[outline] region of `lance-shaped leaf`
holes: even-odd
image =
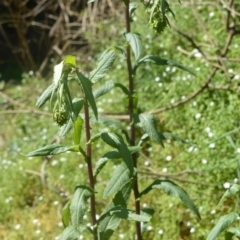
[[[115,87],[120,87],[123,92],[124,93],[128,96],[130,95],[128,90],[125,86],[120,83],[115,83],[111,81],[109,81],[107,82],[93,92],[94,98],[96,99],[104,95],[110,91]]]
[[[153,115],[145,114],[133,114],[134,122],[145,131],[145,133],[147,133],[151,139],[155,141],[164,147],[162,140],[157,130],[154,116]]]
[[[112,175],[104,191],[104,198],[108,197],[110,195],[114,194],[122,189],[124,185],[128,183],[131,179],[132,178],[132,174],[129,169],[125,162],[123,162],[117,166]]]
[[[227,198],[228,198],[232,196],[239,196],[240,190],[240,185],[236,184],[233,184],[230,188],[226,190],[226,191],[222,197],[218,205],[219,206],[222,204],[226,197]]]
[[[237,236],[235,237],[240,238],[240,228],[229,228],[231,229],[227,229],[229,230],[226,232],[231,233],[232,236]]]
[[[80,86],[81,85],[84,92],[85,96],[87,99],[91,107],[96,118],[97,120],[98,118],[98,114],[96,105],[94,97],[92,91],[92,85],[91,81],[82,74],[83,73],[78,72],[77,74],[79,82]]]
[[[70,206],[72,199],[70,199],[65,205],[62,210],[62,221],[65,228],[68,226],[69,226],[70,216]]]
[[[138,61],[138,64],[134,67],[134,71],[136,71],[136,70],[139,66],[140,65],[144,63],[152,63],[158,65],[164,65],[173,66],[177,67],[194,75],[196,74],[193,71],[179,63],[176,62],[169,59],[167,59],[154,55],[148,55]]]
[[[129,5],[129,14],[132,15],[139,5],[137,2],[130,2]]]
[[[140,193],[140,197],[141,196],[148,193],[150,190],[155,189],[160,189],[170,196],[179,198],[190,210],[192,210],[195,215],[199,218],[201,218],[197,208],[185,190],[180,187],[176,184],[169,180],[158,180],[160,179],[156,180],[153,183]]]
[[[121,154],[117,151],[111,151],[105,154],[97,161],[94,174],[95,179],[96,177],[100,172],[104,166],[105,166],[108,161],[108,160],[117,159],[121,158]],[[132,146],[134,147],[129,147],[129,150],[131,153],[132,154],[141,150],[142,148],[138,146]]]
[[[110,215],[115,215],[120,218],[123,219],[125,219],[130,221],[147,222],[151,219],[151,217],[147,215],[140,215],[133,212],[133,211],[126,208],[122,206],[118,206],[116,207],[115,207],[109,211],[110,213]]]
[[[83,123],[83,119],[79,117],[74,121],[74,131],[73,136],[74,144],[77,145],[80,143],[82,129]]]
[[[115,215],[106,214],[109,210],[117,206],[123,206],[127,207],[127,204],[129,200],[132,188],[133,182],[134,181],[129,181],[122,189],[122,190],[117,193],[106,209],[98,220],[97,225],[98,223],[98,231],[99,239],[102,240],[109,240],[112,235],[121,222],[121,218]]]
[[[76,229],[72,226],[68,226],[67,229],[66,227],[60,237],[60,240],[78,240],[81,233],[77,230],[79,229]]]
[[[57,144],[51,144],[53,145],[48,145],[44,147],[38,149],[29,153],[26,155],[27,157],[44,156],[51,155],[55,155],[66,152],[67,151],[72,150],[74,148],[73,146],[69,147],[63,146],[65,145]]]
[[[141,41],[140,35],[137,33],[125,33],[125,36],[130,45],[133,52],[135,56],[136,61],[138,60],[141,55],[142,50]]]
[[[231,223],[238,219],[239,215],[239,214],[235,212],[232,212],[228,214],[221,217],[217,223],[214,227],[209,234],[207,238],[207,240],[212,240],[218,237]]]
[[[86,205],[87,200],[91,197],[92,194],[94,194],[94,190],[88,186],[80,185],[81,186],[77,186],[71,203],[70,208],[71,220],[73,227],[77,229],[82,221],[87,208]]]
[[[97,83],[100,79],[104,77],[104,76],[110,68],[111,68],[116,57],[116,54],[115,49],[111,48],[106,50],[105,50],[100,57],[98,61],[98,63],[97,68],[90,72],[89,79],[90,79],[92,83]]]
[[[90,121],[94,122],[98,122],[103,124],[107,126],[108,127],[110,127],[116,129],[121,129],[122,131],[126,131],[121,122],[122,121],[116,120],[118,119],[113,119],[101,116],[99,116],[97,120],[95,117],[91,117],[90,120]]]
[[[54,85],[52,83],[42,94],[38,99],[36,103],[36,106],[40,108],[41,107],[45,104],[45,102],[49,100],[51,97],[52,93],[54,89]]]
[[[121,155],[121,156],[129,170],[129,172],[132,177],[133,173],[133,163],[132,156],[128,148],[123,139],[120,135],[112,133],[102,133],[101,136],[102,140],[106,143],[112,147],[117,149]]]
[[[100,172],[102,169],[106,164],[108,160],[112,159],[116,159],[121,158],[121,156],[119,152],[117,151],[111,151],[105,154],[97,161],[94,173],[94,177],[96,178],[96,177]]]

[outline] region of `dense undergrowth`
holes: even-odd
[[[219,58],[216,52],[223,50],[227,33],[216,29],[225,28],[219,19],[227,14],[225,10],[217,8],[213,5],[197,5],[197,11],[204,24],[208,24],[208,31],[204,33],[189,6],[183,3],[173,7],[177,20],[171,19],[174,24],[198,43],[199,49],[193,47],[191,42],[176,32],[173,28],[169,28],[160,36],[145,27],[146,23],[141,18],[141,11],[134,16],[143,23],[132,27],[135,31],[141,33],[146,43],[144,53],[156,52],[160,55],[178,61],[191,68],[198,75],[194,77],[173,67],[145,67],[138,74],[138,97],[141,101],[138,105],[143,112],[151,109],[155,114],[160,129],[165,132],[170,132],[178,137],[165,141],[165,148],[155,145],[146,145],[139,159],[143,164],[139,170],[140,188],[145,188],[151,181],[159,176],[171,179],[188,190],[200,210],[202,221],[197,220],[177,199],[170,199],[161,193],[149,195],[142,199],[142,208],[150,206],[157,209],[151,222],[148,224],[144,239],[205,239],[213,225],[220,216],[234,210],[235,206],[230,200],[217,209],[217,205],[224,191],[232,184],[238,182],[237,166],[240,152],[239,131],[239,91],[238,87],[240,79],[238,50],[239,50],[239,35],[235,35],[229,48],[229,57],[238,61],[224,61],[223,65],[219,59],[215,61],[209,58]],[[84,160],[80,161],[71,152],[49,158],[27,158],[23,155],[48,143],[63,141],[57,135],[58,127],[53,124],[47,105],[41,112],[34,107],[37,99],[52,79],[38,79],[25,73],[21,83],[17,85],[5,84],[0,101],[2,108],[0,114],[1,127],[0,138],[0,206],[0,239],[57,239],[63,228],[60,211],[73,191],[72,186],[85,182],[87,171]],[[117,88],[96,103],[102,112],[117,118],[123,118],[126,108],[120,104],[123,100]],[[105,25],[99,25],[98,39],[103,39],[91,47],[98,53],[111,43],[104,37],[112,23],[110,19]],[[123,223],[112,239],[134,239],[134,224]],[[126,83],[126,73],[118,73],[124,67],[120,56],[110,74],[116,79],[107,79]],[[177,102],[186,99],[202,87],[217,64],[221,65],[205,89],[185,103],[172,108]],[[101,189],[114,167],[113,162],[103,171],[101,182],[97,187]],[[88,68],[88,62],[94,63],[95,59],[91,56],[79,60],[80,69]],[[108,150],[98,143],[93,158]],[[115,34],[121,39],[121,27],[115,23]],[[102,209],[104,204],[99,201],[98,210]],[[68,137],[64,141],[71,143],[72,139]],[[89,41],[94,37],[88,33]],[[207,54],[200,53],[200,49]]]

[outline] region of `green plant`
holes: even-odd
[[[53,119],[60,127],[60,136],[65,136],[72,128],[74,145],[68,146],[57,144],[52,144],[38,149],[27,154],[28,157],[55,155],[69,151],[80,153],[87,165],[88,171],[89,186],[85,185],[77,185],[74,194],[62,210],[62,217],[65,228],[60,239],[77,239],[85,230],[92,234],[94,240],[106,240],[110,238],[123,219],[136,222],[136,234],[138,240],[143,239],[144,223],[149,221],[154,213],[154,209],[140,209],[140,198],[153,189],[160,189],[170,196],[177,197],[200,219],[200,215],[197,208],[189,196],[180,186],[169,180],[156,179],[142,191],[139,191],[138,180],[138,161],[139,153],[145,144],[152,140],[164,147],[163,141],[168,138],[177,138],[169,133],[162,132],[157,129],[155,119],[153,115],[139,112],[138,99],[138,94],[134,84],[137,77],[138,69],[144,64],[166,65],[173,66],[194,74],[190,69],[174,61],[155,55],[147,55],[142,58],[142,44],[140,35],[131,31],[130,25],[132,15],[137,8],[137,4],[124,0],[126,29],[124,46],[113,46],[104,51],[99,58],[97,67],[87,75],[82,73],[77,66],[75,56],[69,55],[59,64],[54,67],[53,83],[47,88],[38,100],[36,105],[41,108],[49,99],[53,114]],[[111,91],[115,87],[121,88],[122,92],[120,98],[128,100],[128,126],[119,121],[102,116],[98,113],[97,99]],[[160,32],[168,25],[167,12],[173,13],[165,0],[157,0],[152,3],[141,1],[150,14],[149,23],[156,31]],[[96,197],[100,198],[98,194],[98,176],[109,160],[120,159],[103,192],[103,199],[111,201],[96,220]],[[100,85],[100,81],[113,65],[118,52],[126,56],[128,80],[128,88],[119,82],[109,81]],[[97,161],[94,169],[92,156],[94,145],[97,141],[101,141],[109,146],[110,150]],[[81,91],[81,98],[72,98],[72,90],[70,86],[71,82],[77,82]],[[113,130],[93,134],[94,130],[94,124],[103,124]],[[90,213],[93,225],[84,225],[84,217],[88,212],[88,200],[90,200]],[[131,191],[134,196],[134,210],[129,209]],[[85,126],[85,141],[80,137]],[[130,60],[132,51],[136,61]],[[141,128],[139,136],[136,128]]]

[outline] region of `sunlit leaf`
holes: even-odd
[[[125,36],[130,45],[133,52],[135,56],[136,61],[138,60],[141,55],[142,50],[141,41],[140,35],[137,33],[125,33]]]
[[[132,175],[128,167],[125,163],[126,162],[123,162],[117,166],[114,171],[104,191],[104,198],[108,197],[110,195],[114,194],[122,189],[124,185],[128,183],[131,179]]]
[[[209,234],[206,240],[212,240],[216,238],[232,223],[239,218],[239,214],[235,212],[232,212],[228,214],[221,217],[220,218],[216,225],[214,227]]]
[[[222,197],[218,205],[219,206],[222,204],[225,199],[230,197],[233,196],[237,196],[235,197],[239,196],[240,192],[240,185],[236,184],[233,184],[230,188],[226,190],[226,191]]]
[[[135,114],[133,115],[134,121],[135,123],[144,130],[146,134],[148,134],[150,138],[158,143],[164,147],[162,140],[157,130],[154,116],[153,115],[145,114]]]
[[[38,99],[36,103],[36,106],[40,108],[41,107],[45,104],[45,102],[49,100],[51,97],[52,93],[54,89],[54,85],[52,83],[42,94]]]
[[[65,205],[62,210],[62,221],[65,228],[68,226],[69,226],[70,214],[70,210],[71,198]]]
[[[74,144],[77,145],[80,143],[81,135],[83,124],[83,119],[79,117],[74,121],[74,131],[73,136]]]
[[[29,157],[41,156],[54,155],[58,154],[63,153],[72,149],[73,147],[74,146],[69,147],[63,146],[65,145],[57,144],[51,144],[53,145],[48,145],[44,147],[38,149],[27,154],[26,156]]]
[[[129,170],[130,175],[134,174],[133,173],[133,163],[132,156],[126,144],[121,136],[117,134],[111,133],[102,133],[101,136],[102,140],[112,147],[117,149],[121,155],[121,156]]]
[[[106,50],[105,50],[100,57],[98,61],[98,63],[97,68],[90,72],[89,78],[92,83],[97,83],[100,79],[104,77],[104,76],[112,66],[114,61],[116,57],[116,54],[115,49],[111,48]]]
[[[60,237],[60,240],[78,240],[81,233],[77,230],[79,229],[77,229],[72,226],[68,226],[67,229],[66,227]]]
[[[71,219],[72,225],[76,228],[78,228],[79,225],[82,221],[87,208],[86,204],[88,199],[90,198],[93,193],[94,195],[94,190],[87,186],[81,185],[79,186],[77,186],[70,206]]]
[[[199,218],[201,218],[197,208],[193,202],[188,195],[187,192],[176,184],[169,180],[161,180],[157,179],[144,190],[140,193],[140,197],[141,196],[148,193],[150,190],[154,189],[158,189],[162,190],[167,194],[170,196],[179,198],[190,210],[192,210],[195,215]]]
[[[144,63],[152,63],[158,65],[164,65],[173,66],[177,67],[194,75],[196,74],[193,71],[179,63],[173,61],[169,59],[167,59],[154,55],[148,55],[138,61],[138,64],[134,67],[136,68],[140,65]]]
[[[112,208],[121,205],[119,206],[124,206],[126,207],[129,200],[132,188],[133,181],[129,181],[121,190],[122,191],[117,192],[115,196],[108,206],[107,207],[107,208],[103,213],[98,220],[98,233],[100,237],[100,239],[109,240],[112,235],[121,222],[121,218],[115,215],[106,214]]]
[[[91,81],[82,74],[83,73],[78,72],[77,74],[79,82],[80,86],[81,85],[85,95],[93,111],[94,115],[96,118],[97,120],[98,118],[98,114],[96,105],[95,100],[93,96],[92,89],[92,85]]]

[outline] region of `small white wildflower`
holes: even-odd
[[[225,182],[223,185],[224,188],[226,189],[230,188],[231,184],[229,182]]]
[[[39,228],[37,231],[36,229],[36,234],[40,234],[41,232],[41,230]]]
[[[149,161],[145,161],[144,164],[146,166],[148,166],[150,164]]]
[[[163,234],[163,230],[161,228],[158,232],[159,235],[162,235]]]
[[[53,166],[57,165],[58,161],[57,160],[53,160],[51,163],[52,167]]]
[[[160,77],[156,77],[155,80],[157,82],[161,81],[160,80]]]
[[[205,131],[208,133],[211,132],[211,128],[210,127],[206,127]]]
[[[216,210],[214,209],[209,213],[214,214],[216,213]]]
[[[215,103],[212,101],[211,103],[210,101],[210,106],[214,106]]]
[[[211,143],[209,146],[209,148],[213,148],[211,149],[215,148],[215,143]]]
[[[148,206],[147,203],[143,203],[142,205],[144,209],[145,208]]]
[[[190,233],[194,233],[195,232],[195,228],[192,227],[190,230]]]
[[[216,14],[214,12],[210,12],[209,15],[210,18],[214,16]]]
[[[207,164],[207,160],[206,159],[202,159],[202,164]]]
[[[209,138],[213,137],[214,134],[211,132],[209,132],[208,135],[208,137],[211,137]]]
[[[119,233],[119,238],[122,239],[124,239],[125,235],[121,233],[120,235]]]
[[[15,226],[15,230],[19,230],[21,226],[22,225],[18,224]]]
[[[171,157],[170,155],[166,157],[166,161],[171,161],[172,159],[172,155]]]
[[[54,205],[58,205],[60,203],[58,201],[54,201],[53,204]]]
[[[238,181],[238,178],[234,178],[233,182],[236,183],[238,183],[239,179]]]
[[[154,228],[151,226],[147,226],[147,230],[150,231]]]
[[[237,151],[237,153],[240,153],[240,148],[238,148]]]
[[[167,168],[163,168],[162,171],[162,172],[166,172],[165,173],[169,170]]]
[[[201,118],[201,114],[199,113],[198,112],[195,116],[196,120],[197,119]]]

